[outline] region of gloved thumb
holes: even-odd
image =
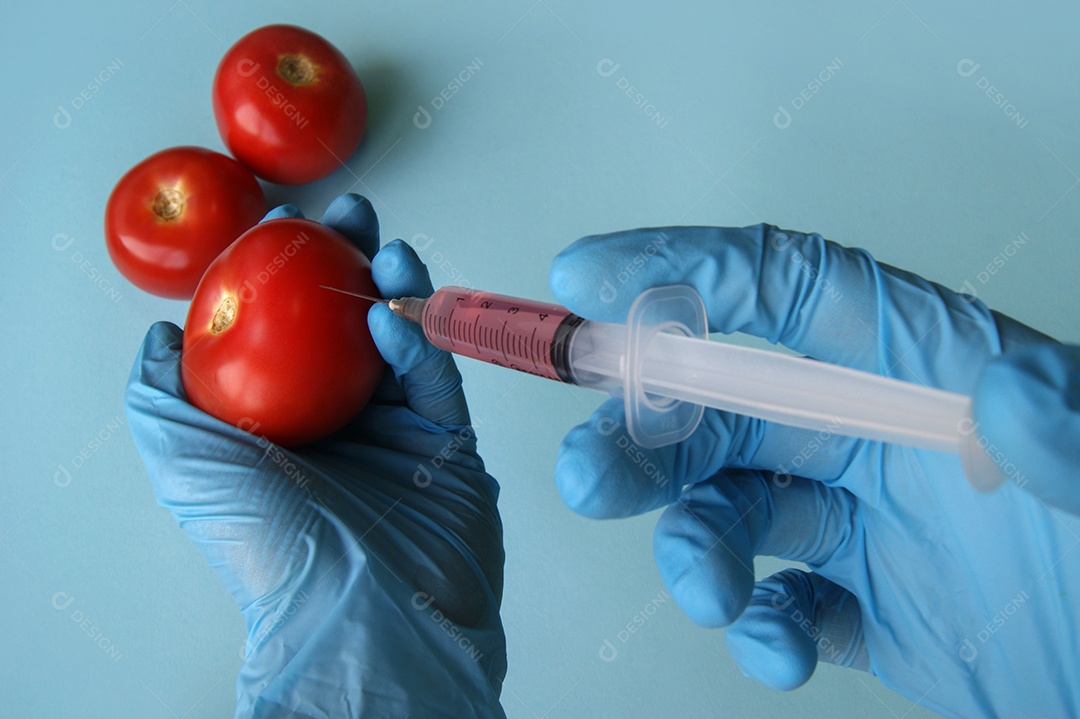
[[[1080,347],[1050,343],[1043,343],[1007,352],[992,360],[983,370],[973,396],[973,413],[981,443],[1003,476],[1047,503],[1080,515]]]

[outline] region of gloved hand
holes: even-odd
[[[818,660],[868,670],[894,690],[944,714],[958,716],[1074,716],[1080,714],[1080,519],[1050,505],[1080,511],[1080,353],[956,293],[815,236],[762,225],[741,229],[677,228],[640,230],[582,239],[559,254],[551,269],[551,286],[558,301],[586,319],[623,322],[633,298],[654,285],[691,284],[705,299],[711,332],[755,334],[817,359],[974,396],[976,428],[992,460],[1010,481],[995,494],[979,494],[968,485],[957,456],[841,437],[840,431],[804,431],[708,409],[698,430],[683,442],[658,449],[628,453],[621,400],[611,399],[564,439],[556,468],[558,488],[569,507],[592,518],[625,517],[667,505],[654,532],[655,557],[663,580],[687,616],[704,627],[725,627],[728,647],[745,674],[780,690],[807,682]],[[755,584],[753,561],[760,553],[806,563],[813,572],[788,569]]]
[[[502,717],[498,697],[506,668],[505,640],[499,615],[503,578],[502,529],[496,506],[499,487],[479,458],[458,371],[450,355],[429,345],[419,329],[378,303],[356,321],[368,321],[377,346],[391,368],[371,402],[345,429],[327,439],[290,452],[210,416],[188,404],[180,381],[181,331],[173,325],[159,322],[150,329],[134,366],[126,394],[130,425],[158,498],[205,554],[244,614],[248,633],[244,662],[237,681],[237,716],[274,717],[438,716],[457,717]],[[369,202],[353,194],[335,199],[321,220],[355,242],[372,260],[373,278],[383,296],[425,296],[433,292],[426,270],[411,248],[399,239],[378,250],[378,221]],[[268,217],[300,215],[288,205]]]

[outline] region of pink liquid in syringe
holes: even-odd
[[[570,382],[565,354],[566,340],[583,320],[560,305],[544,303],[458,287],[443,287],[430,297],[424,307],[422,323],[425,334],[434,345],[442,349],[497,365],[555,380]]]

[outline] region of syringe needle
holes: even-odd
[[[389,304],[390,300],[370,296],[324,285],[318,285],[322,288],[343,294],[368,300],[373,302]]]
[[[416,323],[422,323],[423,310],[426,300],[422,298],[414,298],[408,297],[389,299],[378,298],[325,285],[318,285],[322,288],[351,296],[368,300],[373,302],[386,304],[392,312],[397,315]]]

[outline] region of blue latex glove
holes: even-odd
[[[496,507],[498,483],[483,470],[456,366],[449,355],[430,346],[417,326],[395,316],[383,305],[374,305],[366,317],[379,350],[392,368],[369,404],[350,425],[332,437],[290,452],[210,416],[186,403],[179,372],[182,332],[168,322],[153,325],[135,362],[126,394],[130,425],[158,498],[205,554],[244,614],[248,633],[245,660],[237,680],[237,717],[503,716],[498,699],[506,669],[505,641],[499,613],[503,580],[502,528]],[[433,290],[425,268],[409,246],[398,240],[378,250],[378,221],[368,200],[348,194],[332,202],[322,221],[355,242],[372,260],[373,278],[383,296],[427,296]],[[288,205],[267,217],[300,215]]]
[[[1080,511],[1080,352],[920,277],[877,263],[865,252],[838,246],[814,235],[758,226],[741,229],[679,228],[641,230],[579,240],[554,260],[550,282],[558,300],[587,319],[623,322],[633,298],[653,285],[690,284],[705,298],[711,332],[755,334],[817,359],[974,396],[978,428],[994,460],[1011,481],[995,494],[981,496],[968,485],[957,456],[795,429],[709,409],[695,434],[675,446],[627,453],[622,401],[611,399],[564,440],[557,466],[557,484],[568,506],[589,517],[624,517],[667,505],[655,530],[654,551],[662,578],[686,614],[701,626],[726,626],[728,648],[746,674],[774,688],[791,689],[806,682],[819,660],[868,670],[896,691],[943,714],[959,716],[1078,716],[1080,708],[1080,519],[1049,505]],[[789,569],[755,584],[753,561],[758,554],[805,562],[813,573]]]

